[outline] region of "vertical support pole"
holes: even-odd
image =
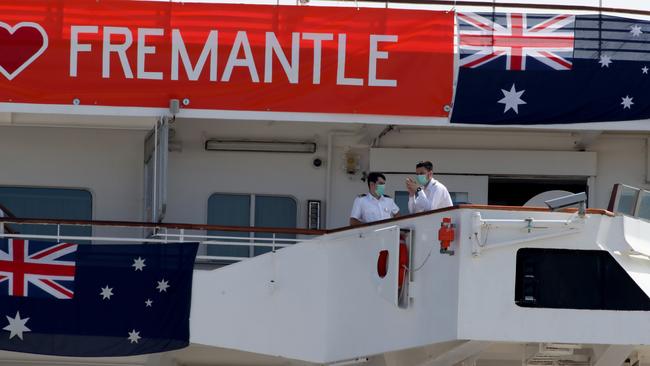
[[[650,137],[646,139],[646,163],[645,176],[646,183],[650,183]]]
[[[633,214],[634,217],[638,217],[643,202],[644,196],[645,196],[647,191],[643,189],[639,189],[637,195],[634,209]]]
[[[255,221],[256,199],[256,195],[252,193],[251,197],[251,201],[249,219],[250,227],[255,227]],[[249,257],[254,257],[255,243],[255,233],[251,231],[249,234],[249,239],[250,237],[249,244],[250,242],[249,249]]]
[[[273,233],[272,236],[272,252],[275,252],[276,250],[275,243],[276,245],[276,233]]]
[[[587,207],[594,208],[592,207],[597,207],[596,200],[596,177],[594,176],[590,176],[587,180],[587,194],[588,196]]]
[[[153,165],[154,163],[153,182],[153,187],[152,210],[152,222],[157,222],[157,189],[158,181],[157,177],[158,159],[158,128],[162,118],[161,116],[155,124],[154,131],[154,141],[153,139],[154,149],[153,154],[154,160]]]

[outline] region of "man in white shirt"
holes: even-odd
[[[373,172],[368,175],[367,180],[369,191],[368,193],[357,196],[354,201],[349,222],[351,226],[392,218],[398,215],[399,209],[392,198],[384,194],[386,179],[384,175],[380,173]]]
[[[423,161],[416,165],[416,181],[410,178],[407,179],[406,184],[409,195],[409,200],[408,205],[410,213],[418,213],[448,207],[453,205],[450,194],[445,186],[440,182],[433,178],[433,164],[429,161]]]

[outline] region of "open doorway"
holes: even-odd
[[[588,192],[588,188],[587,177],[563,177],[559,178],[553,177],[506,177],[490,176],[488,186],[488,204],[493,205],[522,206],[527,203],[530,199],[541,193],[549,191],[565,191],[573,193]]]
[[[487,204],[487,197],[488,176],[484,175],[467,175],[445,174],[435,174],[434,178],[444,184],[448,190],[454,204]],[[401,214],[408,214],[408,193],[405,188],[405,180],[407,177],[414,178],[414,173],[385,173],[387,180],[388,193],[393,195],[396,203],[400,209]]]

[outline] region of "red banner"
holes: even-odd
[[[0,0],[0,102],[66,105],[163,108],[174,98],[185,102],[180,106],[185,109],[399,115],[416,116],[446,116],[445,106],[451,103],[453,68],[453,13],[387,9],[178,3],[143,1],[88,0],[30,1]]]

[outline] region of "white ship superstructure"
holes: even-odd
[[[174,366],[263,365],[473,366],[650,365],[650,190],[650,125],[647,120],[565,124],[496,126],[451,124],[448,118],[358,114],[232,110],[220,111],[193,110],[180,92],[170,98],[170,108],[106,107],[73,104],[44,107],[4,100],[0,107],[0,228],[3,237],[74,241],[86,244],[152,242],[201,242],[194,271],[189,348],[167,353],[129,357],[85,358],[58,357],[0,351],[0,365],[151,365]],[[383,172],[387,179],[386,191],[399,205],[401,217],[358,227],[348,227],[353,198],[368,191],[366,176],[371,172]],[[414,176],[415,165],[424,159],[434,162],[434,177],[448,188],[455,206],[410,216],[405,178]],[[393,4],[389,7],[481,11],[493,9],[488,1],[485,6],[437,4],[433,6]],[[551,212],[544,201],[585,191],[584,201]],[[575,6],[636,7],[634,16],[645,19],[648,6],[612,1],[605,5],[584,1]],[[405,278],[400,284],[400,244],[409,246]],[[454,238],[447,243],[438,232],[444,222],[453,224]],[[4,316],[0,313],[0,336],[6,336]],[[87,57],[91,50],[81,47],[78,57]],[[374,4],[359,3],[359,7],[378,7]],[[352,3],[326,3],[348,7]],[[552,11],[536,7],[532,12]]]

